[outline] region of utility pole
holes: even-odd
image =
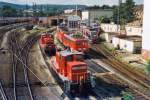
[[[29,18],[28,17],[28,6],[27,2],[29,1],[26,0],[26,5],[25,12],[26,10],[25,15],[25,17]]]
[[[47,19],[46,17],[47,23],[47,25],[49,25],[48,18],[49,14],[48,13],[49,8],[48,7],[49,5],[47,3],[46,7],[46,11],[47,15],[46,13]]]
[[[78,8],[76,4],[76,15],[78,15]]]
[[[118,3],[118,24],[117,22],[118,26],[117,24],[117,30],[119,33],[120,36],[121,34],[121,27],[120,20],[121,22],[120,17],[120,9],[122,1],[123,0],[119,0]],[[120,37],[119,40],[118,49],[120,49]],[[120,29],[119,27],[120,25]]]
[[[118,3],[118,14],[117,23],[118,25],[117,26],[117,30],[119,33],[119,25],[121,29],[120,20],[121,22],[120,17],[120,8],[122,1],[123,0],[119,0]]]

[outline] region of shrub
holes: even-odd
[[[148,60],[146,68],[149,74],[150,74],[150,60]]]
[[[123,98],[123,100],[133,100],[132,97],[131,93],[127,92],[122,92]]]

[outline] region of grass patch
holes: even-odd
[[[123,98],[123,100],[133,100],[132,94],[129,92],[122,92]]]

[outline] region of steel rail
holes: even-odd
[[[13,86],[14,96],[14,100],[17,100],[17,96],[16,91],[17,93],[16,87],[17,89],[16,84],[16,74],[17,70],[16,72],[17,64],[19,62],[18,58],[17,60],[14,54],[18,55],[19,57],[19,59],[20,57],[22,61],[23,60],[21,56],[22,56],[20,52],[21,52],[20,49],[18,42],[16,39],[15,33],[14,33],[12,34],[11,35],[9,39],[10,43],[10,46],[11,50],[10,50],[12,54],[12,59],[13,65],[12,63],[13,67]],[[30,92],[31,98],[31,100],[34,100],[32,98],[33,98],[30,91],[32,90],[29,90],[29,94]],[[27,84],[28,88],[29,89],[29,84],[30,83]],[[24,74],[26,74],[25,71],[24,69]]]
[[[3,99],[4,100],[8,100],[5,93],[1,82],[0,83],[0,92]]]
[[[123,65],[121,65],[117,63],[113,61],[115,60],[111,60],[110,56],[111,57],[108,53],[106,55],[106,52],[105,52],[99,48],[95,46],[92,48],[94,51],[97,51],[92,53],[91,51],[91,56],[94,57],[92,56],[97,55],[98,58],[102,56],[106,57],[105,58],[101,58],[102,61],[111,66],[113,66],[113,69],[114,67],[117,71],[121,71],[121,73],[127,76],[132,80],[137,83],[141,84],[142,86],[147,87],[147,85],[145,85],[145,83],[137,79],[137,75],[136,77],[132,74],[128,73],[126,69],[124,73],[124,71],[123,68],[118,67]],[[143,93],[139,93],[141,94],[138,93],[141,91],[137,92],[137,89],[136,91],[137,93],[142,96],[146,99],[150,97],[148,96]],[[140,76],[139,78],[141,78]]]

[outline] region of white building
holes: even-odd
[[[149,28],[150,22],[150,10],[149,12],[150,8],[150,0],[144,0],[144,13],[143,22],[143,26],[142,41],[142,54],[144,59],[150,59],[150,26]]]
[[[101,34],[101,37],[105,39],[106,41],[107,42],[112,43],[112,38],[118,35],[119,35],[120,31],[120,25],[114,24],[106,24],[102,23],[100,27],[101,29],[101,30],[105,33]]]
[[[111,9],[90,9],[88,10],[82,11],[82,20],[86,20],[85,21],[89,23],[87,24],[91,24],[92,22],[97,20],[101,17],[111,18],[113,15],[113,10]]]
[[[68,25],[67,23],[69,31],[78,30],[76,29],[80,28],[81,18],[79,16],[75,15],[71,15],[69,16],[67,22],[68,20]]]
[[[101,27],[101,29],[105,32],[110,32],[119,33],[120,31],[120,25],[114,24],[104,24],[102,23],[100,27]]]
[[[129,36],[121,37],[115,36],[114,38],[113,36],[112,43],[115,48],[116,48],[125,50],[132,53],[140,53],[141,52],[142,44],[141,45],[142,41],[141,43],[142,39],[140,36]]]
[[[71,13],[75,10],[73,9],[68,9],[64,10],[65,15],[66,14]]]
[[[111,43],[112,43],[113,36],[114,38],[117,34],[118,36],[118,33],[104,33],[100,36],[104,39],[105,39],[106,42]]]
[[[131,36],[135,35],[138,36],[142,36],[142,27],[136,26],[127,26],[125,27],[126,33],[127,36]]]

